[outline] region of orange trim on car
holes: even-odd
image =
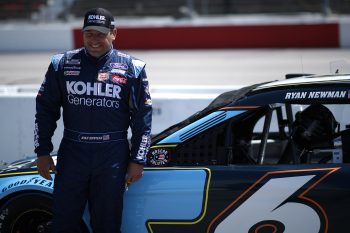
[[[252,109],[260,107],[258,106],[232,106],[230,107],[224,107],[219,109],[219,110],[223,110],[238,109]]]

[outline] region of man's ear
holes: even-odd
[[[116,38],[117,33],[117,29],[113,29],[111,32],[111,33],[113,36],[113,40],[117,39]]]

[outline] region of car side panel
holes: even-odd
[[[173,170],[166,170],[162,177],[158,174],[153,177],[160,181],[156,186],[151,184],[151,179],[146,182],[147,176],[151,177],[152,170],[146,172],[144,182],[133,184],[126,195],[126,205],[123,228],[125,232],[150,232],[154,233],[161,232],[185,232],[228,233],[233,231],[239,233],[256,232],[260,230],[276,230],[276,232],[303,232],[307,233],[332,232],[346,232],[347,227],[346,222],[348,217],[345,213],[339,211],[350,207],[350,191],[346,181],[350,176],[350,171],[348,165],[342,166],[326,165],[322,166],[308,165],[295,166],[288,165],[284,166],[229,166],[213,167],[203,170],[207,174],[200,177],[201,185],[191,189],[192,193],[195,189],[198,197],[203,196],[200,200],[202,204],[198,201],[193,203],[184,195],[173,195],[174,190],[180,188],[166,183],[165,177],[181,177],[181,170],[173,174]],[[167,193],[163,191],[171,187],[176,188]],[[186,174],[190,180],[196,176]],[[187,183],[186,179],[179,181]],[[205,189],[206,185],[209,185],[209,189]],[[157,202],[158,198],[162,202]]]
[[[193,169],[168,168],[164,169],[146,169],[144,176],[141,180],[130,186],[126,192],[124,202],[124,212],[123,217],[122,232],[134,232],[143,233],[152,232],[151,225],[158,224],[167,224],[170,222],[175,221],[181,224],[187,224],[199,221],[205,214],[208,192],[208,186],[210,182],[210,170],[205,168]]]

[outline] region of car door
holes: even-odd
[[[346,221],[348,217],[346,210],[350,207],[349,188],[346,181],[350,176],[347,160],[339,160],[339,152],[345,155],[341,141],[346,137],[346,120],[347,110],[338,110],[343,118],[332,148],[315,148],[308,155],[309,159],[300,159],[300,148],[294,144],[295,153],[289,153],[292,149],[288,144],[294,143],[291,138],[295,113],[304,110],[307,106],[277,104],[257,108],[247,111],[202,132],[173,150],[173,155],[177,160],[169,167],[147,168],[143,180],[130,186],[126,194],[126,198],[123,228],[127,232],[205,232],[209,233],[240,232],[303,232],[307,233],[320,232],[346,232]],[[293,120],[287,117],[293,116]]]

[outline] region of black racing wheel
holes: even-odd
[[[0,233],[50,233],[51,231],[52,210],[53,200],[51,195],[42,193],[23,193],[18,195],[11,198],[3,204],[0,208]],[[89,231],[82,219],[81,224],[81,233],[88,233]]]
[[[0,207],[0,233],[46,233],[50,232],[50,225],[52,217],[52,197],[48,195],[39,193],[24,193],[10,199]]]

